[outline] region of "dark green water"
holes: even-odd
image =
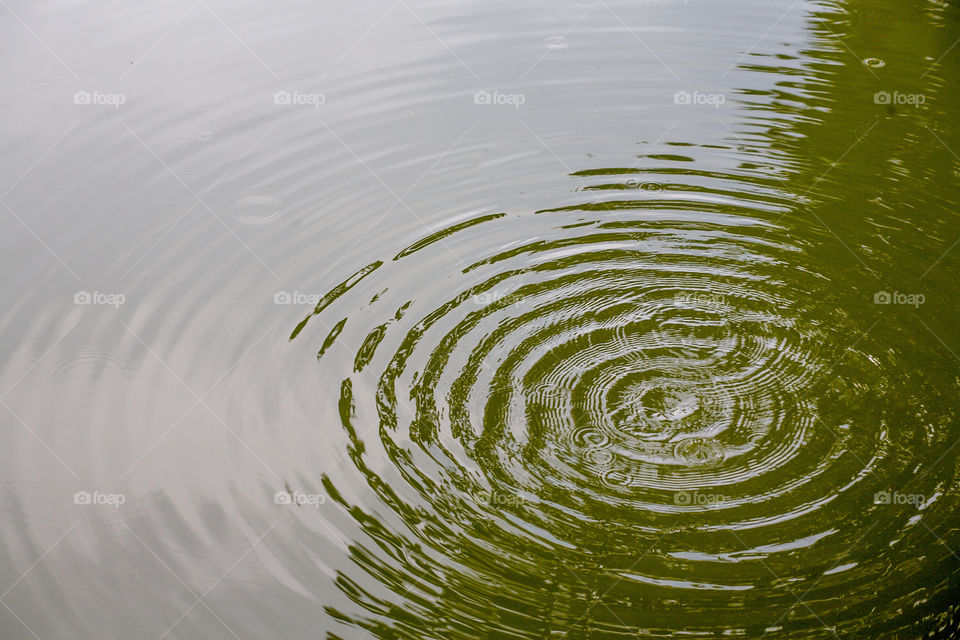
[[[3,244],[3,430],[0,526],[0,637],[53,638],[605,639],[610,638],[960,638],[960,401],[960,247],[960,6],[945,2],[691,2],[399,3],[366,6],[186,5],[113,16],[101,46],[81,42],[105,10],[89,2],[13,4],[2,30],[10,52],[43,60],[3,64],[7,107]],[[122,94],[123,105],[74,103],[74,91]],[[77,503],[78,490],[123,497],[121,505]],[[122,294],[123,304],[83,303],[74,293]]]

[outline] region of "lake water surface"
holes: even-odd
[[[331,639],[960,638],[960,333],[960,43],[960,5],[933,0],[533,1],[377,0],[363,3],[180,1],[3,0],[1,4],[0,266],[0,637],[12,639],[327,638]]]

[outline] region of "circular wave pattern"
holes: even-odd
[[[315,315],[330,316],[318,359],[353,330],[354,371],[340,388],[341,417],[353,443],[354,461],[378,495],[408,522],[410,529],[395,531],[395,542],[413,556],[403,567],[419,580],[453,583],[481,603],[497,600],[491,584],[512,593],[526,584],[549,596],[550,616],[579,629],[598,628],[596,603],[617,607],[609,628],[651,637],[725,629],[731,634],[778,634],[783,624],[747,629],[738,623],[737,611],[751,603],[777,603],[799,638],[826,617],[856,630],[872,621],[837,610],[796,609],[798,590],[869,586],[876,567],[856,544],[869,530],[855,514],[876,509],[869,496],[891,476],[891,438],[896,436],[836,408],[868,387],[883,388],[885,357],[873,342],[844,330],[842,314],[810,298],[823,274],[801,267],[802,243],[771,222],[787,203],[772,197],[731,201],[726,191],[684,193],[682,186],[626,173],[615,189],[636,189],[638,184],[663,184],[648,199],[591,202],[532,214],[550,232],[521,242],[514,230],[524,216],[482,215],[416,241],[390,261],[368,264],[326,295],[294,332],[295,339]],[[447,293],[443,300],[426,300],[419,290],[442,256],[458,255],[457,233],[469,227],[486,240],[436,288]],[[816,546],[839,545],[833,554],[798,570],[796,556]],[[906,534],[912,524],[896,518],[876,530],[884,544]],[[365,461],[376,449],[395,470],[374,472]],[[533,604],[509,601],[497,605],[518,615]],[[680,602],[690,602],[704,616],[686,616]],[[379,424],[379,440],[358,425]]]

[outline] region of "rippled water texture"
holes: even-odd
[[[729,637],[781,639],[960,637],[958,354],[960,198],[960,8],[955,2],[619,1],[551,3],[451,2],[152,2],[133,4],[48,0],[2,3],[2,123],[0,369],[0,638],[571,639]]]

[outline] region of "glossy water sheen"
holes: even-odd
[[[958,359],[960,196],[960,7],[950,1],[797,2],[778,0],[522,3],[437,0],[358,3],[16,1],[0,2],[2,175],[0,321],[0,638],[240,638],[569,639],[731,637],[776,639],[957,637],[960,594]]]

